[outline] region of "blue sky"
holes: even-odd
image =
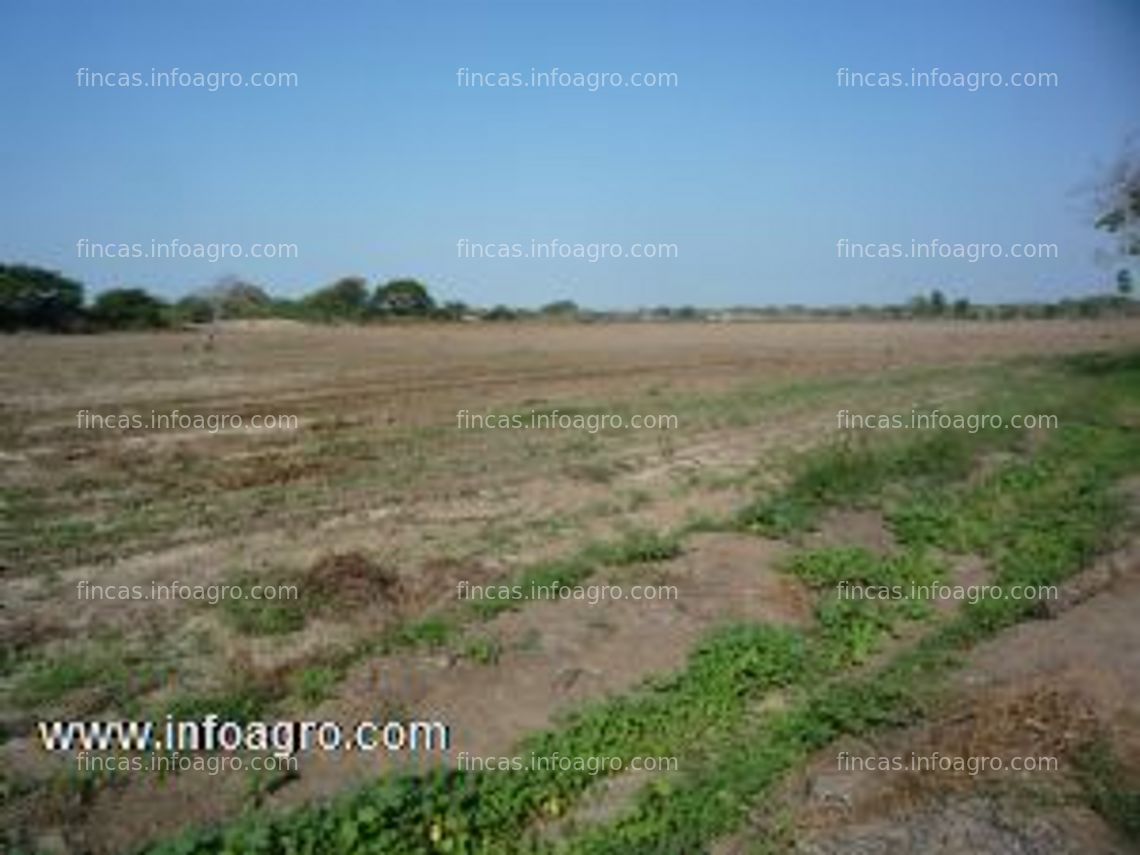
[[[0,9],[6,49],[0,55],[0,187],[0,260],[41,264],[80,278],[93,290],[135,284],[172,297],[235,273],[282,295],[298,295],[342,275],[421,277],[441,299],[532,305],[563,297],[593,306],[888,302],[932,286],[979,301],[1050,298],[1108,287],[1112,270],[1095,258],[1106,242],[1088,227],[1088,207],[1080,192],[1140,127],[1140,1],[1006,2],[368,3],[262,2],[5,2]],[[843,259],[835,251],[840,238],[861,242],[1056,243],[1057,260]],[[296,88],[105,88],[77,86],[77,70],[143,72],[176,68],[184,71],[293,72]],[[904,72],[935,68],[949,72],[1056,72],[1056,88],[846,88],[837,85],[837,70]],[[457,70],[524,73],[555,68],[571,72],[672,72],[676,88],[477,88],[457,85]],[[458,240],[485,243],[673,243],[676,259],[474,259],[457,257]],[[296,259],[78,258],[75,244],[82,238],[102,243],[295,243]]]

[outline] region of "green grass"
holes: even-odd
[[[917,584],[925,584],[940,578],[940,567],[922,552],[910,552],[895,556],[879,556],[862,547],[830,547],[797,552],[789,561],[789,570],[812,587],[831,590],[834,594],[837,585],[845,581],[859,585],[880,587],[907,586],[912,580]]]
[[[831,507],[854,506],[875,501],[888,485],[936,490],[967,475],[976,457],[983,449],[1012,445],[1018,438],[1018,432],[987,430],[972,434],[960,431],[924,432],[898,440],[885,440],[873,444],[861,438],[848,438],[824,449],[812,452],[802,459],[789,486],[744,508],[737,517],[737,525],[745,530],[780,538],[814,528],[822,512]]]
[[[1078,776],[1087,804],[1126,839],[1135,844],[1140,844],[1140,782],[1126,773],[1111,746],[1105,739],[1098,739],[1082,747],[1077,756]]]
[[[257,718],[266,708],[269,698],[263,690],[251,685],[241,685],[215,692],[192,695],[182,695],[170,701],[165,710],[176,721],[200,720],[211,714],[215,715],[221,720],[244,722]]]
[[[431,616],[403,626],[398,626],[385,636],[382,642],[386,651],[404,648],[415,648],[420,647],[433,648],[442,647],[459,635],[461,628],[456,622],[450,620],[445,616]]]
[[[318,665],[304,667],[293,676],[293,682],[292,691],[304,702],[310,704],[316,704],[331,696],[339,680],[340,676],[335,669]]]
[[[79,690],[98,691],[105,702],[127,710],[135,704],[137,696],[160,685],[165,676],[164,668],[148,650],[128,650],[116,634],[91,640],[86,646],[28,659],[25,665],[13,675],[11,698],[14,703],[25,708],[35,708],[50,705]]]
[[[925,585],[944,577],[944,568],[922,552],[910,552],[897,556],[881,557],[861,548],[840,547],[798,552],[789,563],[789,571],[820,592],[815,613],[822,635],[834,642],[823,647],[832,658],[827,664],[829,668],[863,663],[877,650],[884,635],[892,633],[900,618],[918,619],[928,616],[931,607],[925,602],[904,599],[911,584]],[[856,596],[856,590],[865,588],[890,589],[891,598],[862,598]],[[895,591],[901,591],[903,598],[894,597]]]
[[[104,678],[105,662],[101,661],[88,651],[78,651],[44,659],[36,662],[19,678],[14,691],[14,699],[21,705],[33,706],[55,700],[74,690],[93,684]]]
[[[299,600],[269,600],[244,597],[239,599],[231,598],[223,600],[220,604],[220,613],[225,623],[240,634],[251,636],[279,635],[297,631],[305,625],[306,619],[305,608]]]
[[[483,636],[479,636],[469,640],[462,654],[465,658],[483,665],[493,665],[498,663],[502,652],[501,645],[497,640]]]
[[[618,567],[668,560],[682,553],[680,537],[675,534],[663,534],[641,529],[634,529],[613,540],[592,542],[568,557],[536,563],[502,584],[516,587],[523,596],[516,598],[471,600],[468,605],[469,610],[480,620],[488,620],[501,612],[517,609],[531,599],[532,591],[548,587],[555,583],[571,587],[581,584],[603,566]]]

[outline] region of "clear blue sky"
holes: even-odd
[[[0,260],[43,264],[82,279],[93,290],[129,283],[173,297],[227,274],[238,274],[283,295],[296,295],[345,274],[422,277],[441,299],[529,305],[567,296],[587,305],[885,302],[934,286],[981,301],[1049,298],[1107,287],[1112,270],[1094,259],[1099,240],[1079,192],[1140,125],[1140,1],[918,2],[563,3],[69,2],[1,0]],[[837,239],[865,242],[1052,242],[1060,249],[1057,261],[855,260],[836,258]],[[295,242],[297,260],[79,259],[76,241]],[[475,260],[456,257],[459,238],[482,242],[676,243],[679,258],[657,260]],[[295,72],[297,89],[81,88],[76,70],[144,72],[174,68],[186,71]],[[1056,72],[1060,86],[1034,89],[842,88],[835,78],[840,67],[861,71]],[[676,89],[465,88],[457,85],[457,69],[480,71],[674,72]]]

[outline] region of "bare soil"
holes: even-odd
[[[837,410],[885,411],[965,400],[985,386],[1000,361],[1140,343],[1137,322],[827,323],[422,326],[327,329],[284,324],[225,329],[208,350],[198,334],[0,337],[0,355],[10,369],[0,376],[0,637],[19,660],[12,673],[0,676],[0,723],[9,731],[0,758],[15,795],[0,806],[0,821],[34,828],[48,851],[117,852],[187,825],[235,815],[248,800],[242,776],[136,776],[78,795],[64,783],[70,771],[32,746],[29,726],[40,718],[119,718],[119,704],[99,681],[35,703],[17,702],[11,690],[24,663],[110,649],[138,652],[191,696],[253,681],[283,685],[308,664],[381,634],[393,623],[452,604],[457,580],[496,580],[537,559],[571,553],[584,543],[639,526],[662,530],[701,514],[726,514],[781,479],[789,456],[835,436]],[[783,547],[757,539],[705,536],[691,539],[685,554],[653,571],[682,590],[677,602],[530,603],[479,630],[502,652],[492,665],[444,654],[403,654],[361,661],[321,707],[303,708],[293,697],[280,713],[299,718],[439,717],[453,726],[455,750],[507,755],[519,737],[587,701],[631,688],[648,675],[678,668],[701,631],[733,617],[802,623],[809,607],[802,591],[771,569]],[[233,630],[218,609],[197,603],[78,598],[77,584],[223,583],[252,572],[262,579],[301,580],[314,593],[304,628],[284,636],[248,637]],[[459,411],[523,412],[554,407],[680,415],[677,430],[586,434],[564,431],[467,431],[456,426]],[[101,430],[82,428],[77,413],[170,413],[297,416],[295,431]],[[269,797],[274,808],[327,797],[383,770],[373,758],[326,755],[305,758],[299,778]],[[826,525],[815,543],[851,543],[882,551],[892,546],[875,516],[854,513]],[[162,705],[171,687],[139,685],[136,701]],[[1100,600],[1099,593],[1057,618],[1058,625]],[[1034,372],[1028,358],[1002,371]],[[1091,634],[1085,652],[1102,651]]]

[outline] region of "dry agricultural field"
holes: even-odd
[[[282,322],[224,322],[216,332],[0,337],[0,639],[0,822],[11,851],[111,853],[165,845],[170,852],[401,851],[744,852],[795,845],[812,852],[852,851],[900,834],[919,852],[930,835],[1023,851],[1124,851],[1139,819],[1128,788],[1140,769],[1140,595],[1136,543],[1140,321],[485,324],[318,327]],[[35,725],[42,720],[196,719],[211,711],[236,720],[442,720],[451,730],[446,752],[304,752],[288,773],[78,771],[73,755],[44,752]],[[834,606],[834,582],[938,578],[967,583],[1006,578],[1057,583],[1059,597],[1021,612],[943,602],[928,612]],[[923,750],[1050,754],[1063,768],[1051,777],[837,774],[836,752],[901,754]],[[1058,431],[840,431],[836,413],[909,413],[911,409],[1060,415]],[[677,769],[599,774],[455,772],[458,756],[515,756],[520,750],[676,758]],[[530,580],[662,586],[676,595],[656,600],[539,600],[485,608],[457,596],[458,586]],[[462,412],[675,415],[676,429],[461,429]],[[141,586],[288,584],[296,599],[220,601],[85,596],[84,585]],[[179,413],[296,417],[296,430],[96,428],[87,417]]]

